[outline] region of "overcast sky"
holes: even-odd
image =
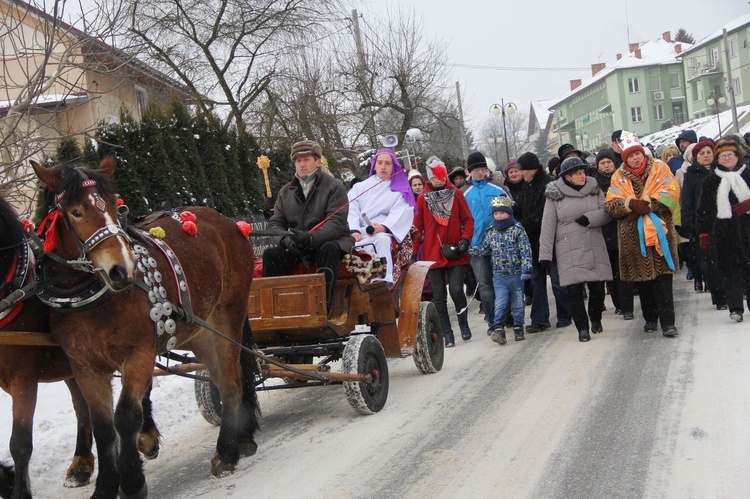
[[[513,102],[527,114],[530,101],[560,98],[569,90],[569,79],[585,79],[591,76],[590,64],[599,62],[614,63],[617,52],[628,53],[628,24],[630,42],[640,42],[659,37],[666,31],[674,33],[682,26],[698,41],[737,17],[750,12],[750,2],[743,0],[631,0],[624,2],[605,0],[574,0],[570,2],[543,0],[380,0],[369,2],[363,13],[410,5],[423,17],[428,31],[443,37],[448,41],[450,62],[456,66],[446,68],[461,85],[467,127],[478,127],[489,114],[489,108],[503,99]],[[480,69],[465,68],[460,65],[524,68],[541,68],[533,71]],[[554,68],[579,68],[562,71]]]

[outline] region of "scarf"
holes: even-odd
[[[563,176],[563,182],[569,187],[577,191],[579,191],[587,184],[580,185],[576,185],[570,182]]]
[[[648,157],[644,155],[644,159],[641,165],[635,168],[630,167],[627,163],[622,164],[626,170],[638,178],[641,178],[645,170],[646,166],[648,162]]]
[[[454,200],[455,189],[450,188],[450,189],[443,188],[439,190],[425,191],[423,195],[430,211],[438,224],[445,226],[448,226]]]
[[[502,232],[513,226],[516,222],[515,218],[511,214],[511,216],[503,220],[493,220],[493,228],[498,231]]]
[[[729,197],[730,191],[734,193],[740,203],[750,198],[750,189],[740,174],[748,167],[744,164],[740,169],[729,171],[718,168],[713,171],[721,180],[717,192],[717,218],[722,219],[730,219],[733,214]]]

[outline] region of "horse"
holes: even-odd
[[[260,413],[254,385],[258,367],[249,347],[254,343],[247,318],[254,259],[252,246],[235,223],[208,207],[189,207],[182,211],[154,213],[126,232],[118,218],[118,199],[111,181],[117,163],[111,154],[94,171],[77,162],[61,164],[48,169],[32,161],[33,169],[43,186],[47,216],[45,251],[69,262],[76,260],[78,270],[87,269],[103,281],[113,295],[92,309],[74,313],[50,312],[50,331],[67,356],[90,409],[100,468],[93,497],[145,497],[148,490],[135,438],[142,423],[141,399],[151,380],[156,354],[175,348],[190,350],[205,365],[220,393],[222,408],[221,425],[210,473],[217,478],[234,472],[240,456],[253,455],[258,448],[254,439]],[[113,414],[110,381],[115,370],[121,373],[122,390]],[[49,276],[67,272],[60,263],[50,262]]]
[[[31,497],[29,477],[29,462],[33,451],[32,436],[34,412],[37,400],[38,383],[45,382],[65,381],[70,391],[77,420],[77,437],[73,460],[67,471],[66,487],[79,487],[88,483],[94,468],[94,457],[92,453],[92,429],[87,406],[74,378],[67,358],[61,348],[46,346],[0,345],[0,387],[12,397],[12,432],[9,446],[15,469],[0,465],[0,497]],[[32,259],[25,235],[25,230],[12,207],[0,197],[0,280],[0,299],[26,283],[26,277],[17,278],[28,270]],[[49,333],[47,308],[37,298],[31,298],[0,314],[0,330]]]

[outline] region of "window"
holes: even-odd
[[[653,74],[655,75],[650,75],[650,78],[651,90],[660,90],[662,89],[660,76],[659,74]]]
[[[737,57],[738,53],[738,42],[736,34],[735,36],[729,39],[729,49],[730,57],[732,58]]]
[[[700,100],[700,96],[698,90],[697,82],[693,82],[691,85],[691,89],[694,101],[694,102]]]
[[[147,93],[145,88],[136,85],[135,87],[136,107],[139,119],[143,117],[147,103]]]
[[[669,77],[670,83],[670,88],[674,89],[679,88],[680,88],[680,78],[678,73],[670,73]]]
[[[638,107],[632,107],[631,110],[631,118],[633,122],[641,122],[643,121],[642,116],[642,110],[640,106],[636,106]]]
[[[628,78],[628,84],[629,92],[632,93],[636,93],[640,92],[639,84],[639,80],[638,77],[630,77],[632,78]]]
[[[734,94],[735,96],[740,95],[741,95],[741,90],[742,88],[740,84],[740,78],[733,78],[732,89],[733,87]]]
[[[658,104],[653,106],[654,118],[656,120],[664,120],[664,116],[663,107],[661,104]]]
[[[715,66],[719,64],[719,47],[715,47],[711,49],[710,54],[710,65],[711,67]]]

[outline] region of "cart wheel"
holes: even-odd
[[[219,391],[215,384],[210,381],[206,381],[196,378],[194,388],[196,400],[199,412],[207,422],[215,426],[220,426],[221,422],[222,406]],[[209,377],[210,375],[208,371],[197,371],[195,375]]]
[[[420,312],[417,326],[416,343],[413,355],[414,363],[421,373],[425,374],[436,373],[442,369],[444,358],[444,346],[442,329],[438,312],[435,306],[432,302],[422,301],[420,307]]]
[[[367,415],[379,412],[385,405],[387,398],[389,385],[388,368],[385,353],[382,346],[375,336],[368,334],[352,336],[345,345],[343,356],[343,372],[347,374],[371,374],[373,379],[371,383],[347,381],[343,383],[348,401],[358,414]]]

